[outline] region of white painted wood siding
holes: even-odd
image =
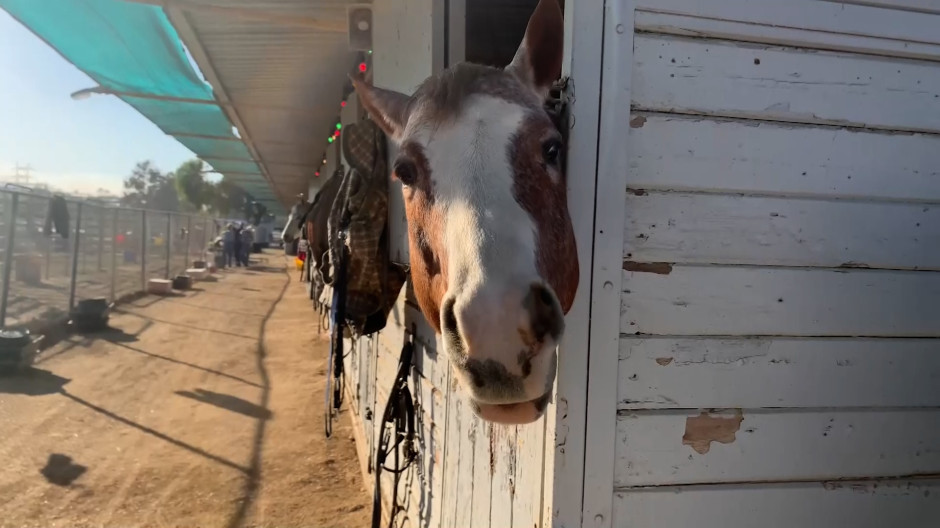
[[[597,217],[622,218],[622,252],[594,265],[595,270],[621,267],[619,280],[608,281],[620,292],[619,350],[590,350],[593,400],[616,400],[616,412],[589,415],[587,433],[616,439],[612,447],[587,452],[586,464],[603,484],[603,460],[610,461],[610,500],[585,495],[584,525],[638,528],[696,526],[700,528],[940,526],[940,192],[940,5],[918,0],[861,0],[842,3],[819,0],[623,0],[607,2],[598,186],[622,185],[622,203],[598,199]],[[608,379],[610,355],[616,355],[616,387]]]
[[[871,527],[935,528],[940,517],[940,481],[934,480],[873,482],[771,483],[763,485],[721,485],[656,487],[616,493],[615,517],[620,527],[654,526],[658,527],[717,526],[736,527],[783,528],[806,527],[848,528]]]

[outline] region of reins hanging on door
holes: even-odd
[[[338,413],[341,406],[345,388],[344,363],[344,341],[346,325],[346,292],[349,254],[347,244],[347,225],[342,225],[337,235],[340,243],[340,249],[335,256],[334,267],[333,295],[330,311],[330,352],[326,380],[325,407],[325,436],[330,437],[332,433],[332,418]]]
[[[397,499],[397,494],[400,477],[411,465],[417,457],[417,452],[414,447],[415,435],[415,407],[408,381],[413,364],[414,348],[414,329],[411,330],[401,350],[397,372],[380,423],[380,434],[375,456],[375,478],[373,502],[372,528],[380,528],[382,507],[381,480],[383,471],[391,472],[393,476],[393,484],[391,496],[391,508],[388,527],[392,527],[397,514],[402,508]],[[392,454],[393,467],[385,465]]]

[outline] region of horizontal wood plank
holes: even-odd
[[[749,335],[913,337],[940,337],[940,273],[920,271],[839,270],[672,265],[666,274],[624,270],[622,278],[621,332],[625,334],[686,335],[708,336]]]
[[[780,411],[745,411],[706,413],[695,411],[678,411],[634,412],[618,417],[615,483],[616,487],[768,481],[808,481],[906,476],[920,474],[940,474],[940,409],[901,411],[848,411],[844,410]]]
[[[742,338],[688,338],[625,336],[621,339],[618,393],[618,409],[760,408],[767,407],[808,408],[817,407],[940,407],[940,339]]]
[[[679,14],[719,20],[744,22],[758,26],[771,26],[810,30],[818,32],[875,37],[888,40],[916,43],[940,44],[940,35],[936,31],[940,17],[898,10],[858,5],[847,5],[841,2],[825,2],[817,0],[723,0],[719,2],[703,2],[699,0],[637,0],[636,7],[638,11]],[[931,0],[862,0],[882,3],[905,4],[925,3]]]
[[[631,152],[627,186],[637,189],[686,190],[796,196],[805,196],[926,202],[940,202],[940,137],[927,134],[900,134],[850,129],[648,113],[636,113],[632,116],[629,137]]]
[[[624,238],[624,256],[625,260],[680,263],[773,265],[783,266],[836,267],[844,266],[895,269],[940,270],[940,207],[917,204],[787,199],[783,198],[650,192],[642,194],[627,193]]]
[[[812,483],[808,484],[737,486],[708,486],[689,488],[666,487],[642,491],[615,492],[612,526],[624,528],[673,528],[693,525],[697,528],[757,527],[764,528],[883,528],[887,527],[934,528],[940,524],[940,481],[905,481],[891,483],[877,482]]]
[[[802,123],[811,123],[892,130],[940,132],[940,64],[918,61],[892,60],[864,55],[817,51],[762,45],[645,34],[637,34],[634,40],[634,71],[631,94],[633,108],[644,110],[722,116]]]
[[[750,42],[858,53],[864,53],[906,58],[929,60],[940,60],[940,45],[827,31],[822,31],[767,24],[757,24],[739,21],[688,15],[641,11],[636,12],[635,27],[638,32],[660,33],[695,37],[745,41]]]
[[[940,3],[935,0],[823,0],[829,2],[836,2],[842,4],[853,4],[899,10],[910,11],[920,13],[940,14]]]

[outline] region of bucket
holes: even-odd
[[[178,275],[173,278],[173,282],[172,285],[173,289],[182,291],[191,289],[192,285],[192,277],[185,275]]]
[[[77,330],[83,332],[101,330],[105,329],[108,325],[110,313],[110,307],[106,298],[102,297],[80,300],[70,314],[71,319]]]
[[[10,330],[0,330],[0,374],[9,373],[13,373],[23,368],[28,366],[31,361],[29,354],[29,350],[31,343],[31,337],[28,331]]]

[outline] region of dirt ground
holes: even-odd
[[[0,527],[170,526],[187,527],[360,527],[369,525],[372,498],[361,478],[348,411],[344,409],[329,440],[323,434],[324,375],[329,341],[317,333],[317,321],[294,268],[286,269],[287,259],[273,253],[256,256],[252,268],[221,272],[217,281],[196,282],[194,291],[171,297],[146,297],[118,307],[111,319],[112,330],[91,339],[74,336],[43,352],[29,377],[0,378]]]

